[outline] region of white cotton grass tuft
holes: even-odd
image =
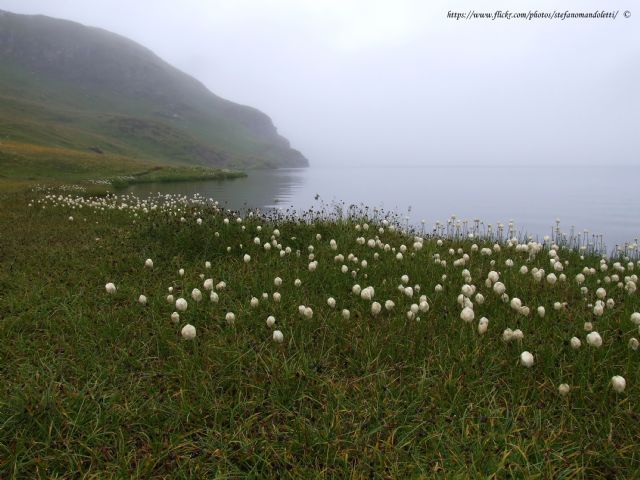
[[[274,342],[278,343],[282,343],[284,339],[283,333],[279,330],[274,330],[272,337]]]
[[[336,302],[335,298],[331,297],[330,296],[327,300],[327,303],[330,308],[335,308],[336,304]]]
[[[199,302],[202,300],[203,296],[202,297],[202,293],[199,289],[195,288],[194,288],[191,293],[191,296],[194,301]]]
[[[175,305],[177,311],[182,312],[186,311],[188,306],[188,305],[187,301],[183,298],[181,297],[176,300]]]
[[[148,258],[149,259],[146,259],[144,266],[147,268],[153,268],[153,263],[152,259]]]
[[[374,316],[376,316],[381,312],[382,308],[381,304],[377,302],[373,302],[371,306],[371,314]]]
[[[225,316],[225,320],[227,323],[227,324],[231,326],[235,324],[236,315],[232,312],[227,312]]]
[[[370,301],[373,299],[375,292],[373,287],[371,286],[365,288],[361,291],[360,295],[363,300]]]
[[[487,332],[488,328],[489,321],[486,317],[482,317],[479,321],[478,327],[478,331],[479,335],[483,335]]]
[[[275,325],[276,321],[275,317],[273,316],[268,316],[266,320],[266,323],[269,328],[273,327]]]
[[[594,331],[587,335],[587,344],[590,346],[598,348],[602,346],[603,341],[602,338],[598,332]]]
[[[475,315],[473,309],[469,307],[464,307],[460,314],[460,317],[464,322],[469,323],[473,321],[475,317]]]
[[[179,313],[177,312],[173,312],[170,317],[172,322],[175,324],[179,323],[180,317]]]
[[[181,333],[182,337],[186,340],[193,340],[196,336],[196,329],[193,325],[189,324],[187,324],[182,328]]]
[[[113,284],[115,283],[108,283],[105,285],[105,289],[107,293],[111,295],[115,294],[117,290],[115,285]]]
[[[625,390],[626,386],[626,381],[624,377],[618,375],[611,377],[611,385],[615,392],[620,393],[621,393]]]
[[[341,313],[343,319],[348,320],[349,320],[350,316],[350,311],[347,309],[343,309]]]
[[[147,304],[147,297],[145,295],[141,294],[138,299],[138,303],[143,306]]]
[[[502,340],[506,343],[508,343],[512,341],[513,339],[513,330],[510,328],[506,328],[503,332],[502,336]]]
[[[569,385],[565,383],[558,385],[558,391],[561,396],[565,396],[569,394],[570,390],[571,389]]]
[[[577,350],[581,347],[582,343],[580,339],[576,337],[572,337],[570,340],[570,345],[572,349]]]
[[[521,353],[520,357],[520,361],[521,365],[525,367],[530,368],[534,365],[534,355],[527,351],[525,351]]]

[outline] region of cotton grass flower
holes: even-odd
[[[186,340],[193,340],[196,336],[196,329],[193,325],[189,324],[187,324],[182,328],[181,333],[182,337]]]
[[[283,333],[279,330],[274,330],[273,334],[272,335],[273,341],[277,343],[282,343],[284,339]]]
[[[183,298],[181,297],[176,300],[175,305],[177,311],[182,312],[186,311],[188,306],[188,305],[187,301]]]
[[[385,300],[385,308],[387,311],[391,311],[395,307],[395,303],[391,300],[387,300],[386,302]]]
[[[489,321],[486,317],[482,317],[479,321],[478,328],[478,334],[483,335],[487,332],[488,328]]]
[[[499,295],[503,295],[505,293],[506,289],[505,285],[501,282],[497,282],[493,285],[493,289],[495,293]]]
[[[460,317],[464,322],[469,323],[473,321],[475,316],[474,312],[471,308],[467,307],[466,307],[460,312]]]
[[[594,331],[590,333],[586,336],[587,341],[587,345],[598,348],[602,346],[603,341],[602,338],[598,332]]]
[[[304,310],[303,316],[307,319],[311,319],[313,316],[313,312],[312,308],[308,307],[307,306]]]
[[[330,308],[335,308],[336,304],[336,302],[335,298],[331,297],[330,296],[327,300],[327,303]]]
[[[236,317],[234,313],[232,312],[227,312],[225,316],[225,320],[227,323],[227,324],[231,326],[235,324]]]
[[[191,296],[194,301],[199,302],[201,301],[203,297],[201,292],[199,289],[195,288],[194,288],[191,293]]]
[[[269,328],[273,327],[275,325],[276,321],[275,317],[273,316],[268,316],[266,320],[266,323]]]
[[[274,302],[279,303],[281,300],[281,294],[278,292],[274,292],[272,296]]]
[[[147,304],[147,297],[145,295],[141,294],[138,299],[138,303],[143,306]]]
[[[613,389],[616,393],[621,393],[625,390],[626,386],[626,381],[623,376],[616,375],[611,378],[611,385]]]
[[[570,345],[572,349],[577,350],[581,347],[582,344],[580,339],[576,337],[572,337],[570,340]]]
[[[373,299],[375,292],[373,286],[369,286],[367,287],[361,291],[360,295],[363,300],[370,301]]]
[[[146,258],[145,264],[144,264],[146,268],[153,268],[153,263],[152,259],[148,258],[147,260]]]
[[[561,396],[565,396],[569,394],[570,390],[570,386],[568,384],[564,383],[558,386],[558,391]]]
[[[531,368],[534,364],[534,357],[530,352],[526,351],[525,351],[521,353],[520,357],[520,361],[521,365],[527,368]]]
[[[105,285],[105,289],[107,293],[111,295],[115,294],[117,290],[115,285],[113,284],[115,283],[108,283]]]
[[[179,316],[178,312],[173,312],[170,317],[172,322],[175,324],[179,323],[180,319],[180,314]]]
[[[253,308],[255,308],[259,306],[259,299],[256,297],[252,297],[250,301],[250,306]]]
[[[511,328],[508,328],[503,331],[502,338],[503,342],[508,343],[512,341],[513,339],[513,332]]]
[[[345,320],[349,320],[350,316],[350,311],[347,309],[343,309],[341,313],[342,318]]]

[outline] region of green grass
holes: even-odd
[[[587,302],[573,279],[585,265],[598,267],[599,257],[560,250],[568,280],[551,287],[517,271],[522,264],[551,271],[546,250],[529,262],[528,255],[506,247],[489,257],[471,252],[471,240],[446,240],[441,247],[428,238],[422,250],[398,262],[394,253],[357,244],[356,237],[374,238],[379,224],[364,233],[354,230],[356,220],[317,219],[309,223],[284,218],[275,224],[253,217],[227,225],[208,207],[192,206],[171,216],[159,211],[150,214],[47,206],[36,203],[45,193],[13,192],[0,195],[0,478],[266,478],[636,478],[640,471],[640,368],[640,351],[629,350],[627,341],[639,332],[628,318],[640,308],[639,298],[602,281],[612,270],[587,277]],[[464,282],[460,272],[467,267],[486,302],[475,306],[476,322],[463,324],[456,298]],[[517,296],[533,310],[530,318],[518,315],[483,284],[489,270],[498,270],[510,296]],[[430,310],[411,322],[404,314],[418,298],[408,299],[396,289],[403,273],[429,298]],[[396,309],[372,318],[369,303],[350,293],[353,284],[374,285],[376,301],[394,300]],[[174,307],[165,301],[168,286],[190,301],[177,326],[169,320]],[[596,319],[587,306],[602,285],[616,304]],[[208,301],[200,274],[228,283],[217,305]],[[275,247],[268,252],[252,242],[257,234],[264,245],[278,227],[280,243],[294,251],[281,259]],[[369,261],[366,270],[344,260],[358,275],[342,274],[333,256],[340,253]],[[584,321],[592,321],[605,340],[601,349],[586,347]],[[396,248],[414,243],[406,235],[386,230],[379,238]],[[461,248],[472,257],[466,267],[454,267],[448,248]],[[523,343],[503,344],[501,334],[506,327],[523,329]],[[255,309],[249,307],[250,297],[280,291],[282,302],[264,301]],[[275,344],[264,320],[274,314],[285,343]],[[628,383],[624,394],[615,394],[608,383],[612,375],[623,375]],[[183,341],[179,329],[188,322],[197,327],[197,339]],[[521,351],[532,351],[536,363],[530,370],[518,364]],[[475,326],[482,315],[490,319],[488,334],[479,337]],[[318,269],[310,273],[307,245],[314,245]],[[302,319],[298,313],[300,303],[314,308],[313,319]],[[193,287],[202,289],[206,299],[197,305],[189,296]],[[574,352],[567,343],[574,334],[583,340],[583,348]],[[557,385],[566,382],[573,388],[567,397],[558,396]],[[119,289],[113,297],[105,294],[105,283],[114,282]],[[225,324],[225,312],[236,312],[235,326]],[[568,309],[553,311],[554,301],[568,301]],[[534,315],[538,304],[547,307],[545,319]],[[150,299],[145,308],[135,302],[142,292]],[[433,262],[435,252],[447,260],[446,268]],[[338,301],[335,311],[325,303],[330,295]],[[343,307],[351,310],[351,320],[340,318]],[[143,268],[146,257],[154,260],[154,269]],[[337,240],[338,251],[329,250],[329,239]],[[276,275],[284,279],[281,288],[273,286]],[[504,267],[507,257],[516,261],[513,268]],[[252,256],[248,265],[242,262],[244,252]],[[442,293],[433,292],[439,282],[445,287]]]
[[[11,142],[2,142],[0,146],[0,180],[15,182],[23,181],[53,183],[73,180],[84,183],[86,187],[90,182],[107,181],[115,188],[123,188],[131,184],[204,180],[220,180],[240,177],[247,175],[242,172],[226,169],[199,167],[161,163],[150,161],[134,160],[124,156],[107,155],[91,151],[80,151],[72,149]]]

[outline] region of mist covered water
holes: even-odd
[[[377,207],[409,217],[408,222],[417,226],[425,219],[427,232],[436,221],[445,222],[452,214],[461,219],[477,219],[495,225],[513,220],[517,231],[539,237],[550,234],[558,217],[562,231],[580,233],[586,228],[590,234],[603,234],[608,249],[640,237],[640,167],[487,167],[414,166],[398,167],[332,167],[251,171],[247,178],[224,181],[144,184],[131,186],[126,191],[144,196],[154,193],[200,194],[218,200],[224,207],[232,209],[257,208],[291,208],[299,211],[335,202],[366,205],[372,208]]]

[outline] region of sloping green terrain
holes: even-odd
[[[107,170],[114,157],[132,161],[235,168],[305,166],[309,163],[299,151],[290,148],[288,141],[279,135],[270,118],[256,109],[236,104],[216,96],[198,81],[168,64],[147,49],[125,38],[103,30],[49,17],[20,15],[0,11],[0,168],[7,175],[6,160],[19,143],[22,156],[39,146],[74,150],[78,156],[90,155]]]

